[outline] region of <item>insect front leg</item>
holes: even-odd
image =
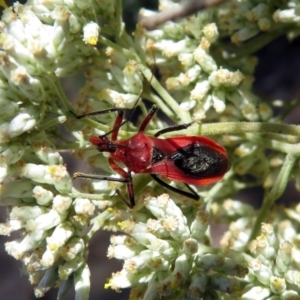
[[[151,109],[147,115],[144,119],[139,128],[139,132],[143,132],[151,120],[158,109],[156,105],[153,105]]]
[[[124,198],[120,193],[118,193],[121,197],[123,201],[129,208],[133,208],[135,206],[135,202],[133,184],[131,174],[130,172],[127,172],[123,169],[111,158],[109,158],[108,161],[111,168],[117,173],[121,176],[122,176],[125,181],[123,181],[127,183],[127,188],[129,199],[129,201]]]
[[[90,179],[101,180],[116,182],[126,183],[127,184],[127,188],[130,199],[130,201],[126,200],[119,192],[117,189],[117,194],[120,196],[123,201],[129,208],[133,208],[135,206],[134,195],[132,180],[130,173],[128,178],[118,178],[105,176],[101,176],[94,174],[87,174],[78,172],[73,174],[73,179],[80,178]]]

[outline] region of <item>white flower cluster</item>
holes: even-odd
[[[100,56],[94,58],[93,65],[86,70],[87,83],[81,92],[82,100],[76,101],[75,106],[76,110],[81,114],[100,110],[114,106],[121,108],[132,108],[142,92],[142,76],[139,68],[139,64],[134,60],[132,60],[128,54],[109,47],[107,47],[104,54],[103,52]],[[104,119],[108,117],[105,115]]]
[[[0,88],[1,100],[0,135],[0,166],[1,196],[0,205],[8,207],[8,221],[0,226],[1,235],[9,235],[15,231],[21,231],[21,237],[5,244],[8,254],[23,262],[32,284],[36,286],[35,295],[40,297],[57,283],[62,282],[59,294],[63,294],[70,286],[69,281],[74,280],[71,275],[75,275],[75,286],[78,299],[87,299],[89,292],[89,272],[86,263],[86,242],[83,238],[83,232],[90,218],[94,215],[95,207],[90,200],[77,198],[74,202],[69,195],[72,190],[72,181],[61,156],[55,149],[53,143],[58,134],[52,126],[65,122],[66,118],[61,109],[57,77],[70,75],[86,64],[95,51],[93,47],[97,41],[100,27],[90,19],[91,14],[87,12],[91,7],[92,1],[68,1],[68,5],[63,1],[29,1],[24,6],[17,2],[13,6],[5,9],[0,22]]]
[[[149,215],[146,224],[138,214],[133,213],[131,218],[120,223],[121,228],[130,236],[112,236],[111,245],[108,251],[108,256],[124,260],[123,268],[120,272],[114,273],[106,286],[118,290],[122,288],[131,287],[131,299],[158,299],[164,297],[171,299],[186,299],[187,295],[191,299],[197,299],[208,297],[217,297],[216,291],[230,294],[239,290],[240,286],[239,278],[243,278],[247,273],[247,269],[234,257],[224,257],[207,246],[208,222],[208,213],[204,210],[194,210],[194,215],[184,216],[181,209],[172,201],[166,193],[156,198],[148,196],[144,203]]]
[[[231,38],[232,43],[239,44],[257,36],[261,33],[278,36],[278,24],[293,23],[298,26],[298,15],[299,5],[298,1],[289,1],[288,5],[276,10],[266,3],[257,3],[257,1],[227,1],[220,9],[216,8],[211,10],[203,11],[178,23],[169,22],[154,31],[147,33],[147,49],[155,52],[156,62],[159,67],[167,88],[172,93],[179,95],[182,108],[187,110],[194,109],[194,116],[199,119],[206,119],[215,118],[214,109],[224,120],[228,114],[232,122],[233,118],[251,121],[266,121],[272,117],[272,111],[268,104],[264,103],[259,104],[255,96],[248,93],[249,85],[252,81],[251,77],[256,63],[252,58],[244,54],[237,58],[235,52],[231,53],[222,49],[218,50],[215,44],[218,38]],[[259,47],[264,39],[259,40],[253,39],[253,46],[248,46],[251,55]],[[150,15],[149,11],[143,10],[141,15],[146,17]],[[232,61],[225,61],[224,58],[230,58]],[[175,5],[170,1],[169,6]],[[163,7],[168,5],[164,2]],[[243,48],[243,52],[248,50]]]
[[[280,299],[293,299],[298,297],[298,288],[300,283],[298,234],[299,228],[299,218],[300,206],[298,205],[294,208],[283,211],[279,214],[275,215],[273,211],[269,215],[269,217],[277,217],[278,224],[274,225],[266,223],[262,223],[261,228],[261,234],[249,243],[251,231],[253,227],[254,218],[252,213],[253,209],[249,205],[243,204],[237,201],[227,200],[223,205],[214,205],[215,218],[224,220],[227,218],[234,220],[221,241],[221,247],[242,251],[249,249],[251,255],[243,254],[249,272],[245,279],[247,285],[238,293],[242,299],[248,300],[253,299],[261,299],[271,297],[274,295]]]
[[[148,38],[147,49],[155,53],[156,62],[159,67],[168,90],[177,94],[180,90],[180,96],[175,96],[179,102],[182,109],[187,110],[194,109],[194,116],[198,119],[208,118],[207,114],[212,107],[219,114],[224,113],[226,106],[226,98],[236,104],[230,99],[235,97],[241,99],[241,92],[237,88],[243,80],[244,76],[239,70],[233,71],[218,66],[217,62],[210,53],[210,48],[219,36],[219,33],[215,23],[199,22],[197,30],[197,36],[186,35],[185,31],[192,31],[192,23],[196,17],[192,17],[187,21],[182,22],[179,24],[167,24],[153,32],[147,33]],[[178,32],[175,43],[171,32],[177,30]],[[248,99],[244,98],[245,108],[251,104]],[[248,116],[244,112],[244,116],[248,119],[256,119],[260,117]],[[227,96],[230,90],[232,97]],[[237,91],[233,93],[233,87]],[[182,30],[178,31],[180,25]],[[198,28],[202,28],[201,32]]]

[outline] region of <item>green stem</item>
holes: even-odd
[[[234,174],[232,167],[225,175],[223,179],[212,186],[209,190],[205,196],[204,201],[205,201],[207,210],[210,211],[211,207],[212,201],[215,197],[215,195],[219,194],[222,189],[224,189],[224,186],[226,186],[226,183],[224,182],[232,180],[232,177]],[[224,193],[221,195],[224,196]]]
[[[70,192],[69,195],[71,198],[88,198],[89,200],[93,200],[98,201],[99,199],[99,201],[107,199],[107,195],[101,194],[96,194],[82,193],[78,192],[75,190],[73,190],[71,194]]]
[[[274,203],[283,193],[286,188],[291,171],[295,163],[297,156],[291,154],[287,154],[285,160],[273,186],[270,191],[265,193],[265,195],[262,207],[260,210],[249,239],[249,242],[255,238],[258,234],[260,230],[262,222],[267,219],[267,214],[269,213],[271,208]]]
[[[300,125],[295,125],[276,123],[247,122],[223,122],[221,123],[209,123],[201,125],[201,135],[224,135],[252,133],[257,133],[261,134],[265,133],[272,134],[282,134],[296,136],[300,136]]]
[[[58,79],[55,75],[54,75],[49,78],[52,85],[52,86],[56,92],[57,95],[64,105],[67,111],[73,111],[73,108],[71,104],[65,94]]]
[[[295,144],[291,144],[287,142],[284,142],[273,140],[270,138],[263,138],[260,136],[251,134],[247,135],[247,139],[256,143],[264,147],[265,148],[272,149],[280,152],[294,154],[296,155],[300,153],[300,143]]]
[[[162,99],[153,93],[147,93],[145,96],[146,98],[150,100],[158,106],[161,111],[163,111],[170,119],[174,118],[174,114],[170,109],[162,100]]]
[[[122,34],[122,10],[122,1],[120,0],[116,0],[115,2],[116,16],[117,24],[117,28],[115,30],[117,40]]]
[[[55,118],[50,118],[52,119],[45,121],[47,122],[42,122],[40,123],[38,128],[39,132],[45,131],[46,130],[57,125],[57,124],[61,124],[65,122],[66,121],[66,117],[64,116],[59,116]]]
[[[151,85],[154,89],[162,98],[181,120],[185,123],[187,123],[191,122],[191,117],[189,112],[182,109],[179,105],[164,88],[152,74],[151,70],[149,70],[146,66],[142,65],[140,67],[141,71],[146,79],[150,82],[151,82]]]

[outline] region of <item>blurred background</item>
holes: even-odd
[[[283,36],[275,40],[266,47],[258,52],[259,62],[255,73],[254,92],[268,101],[279,99],[286,101],[292,101],[298,97],[300,93],[300,39],[296,39],[291,42]],[[111,300],[115,299],[122,300],[128,299],[129,291],[124,289],[120,294],[110,290],[104,290],[104,286],[106,278],[110,277],[111,273],[120,270],[122,266],[120,262],[116,260],[108,260],[106,253],[109,243],[109,238],[112,233],[98,232],[91,241],[90,246],[90,250],[88,263],[91,271],[91,300],[102,299]],[[36,299],[33,292],[33,288],[30,284],[26,275],[22,276],[22,267],[21,263],[5,253],[4,243],[13,238],[0,236],[0,281],[1,285],[0,294],[0,299],[7,300],[31,300]],[[146,7],[152,9],[157,8],[157,1],[141,0],[123,0],[124,12],[124,18],[129,33],[134,30],[137,19],[137,15],[140,7]],[[70,100],[78,98],[78,86],[83,86],[83,78],[77,76],[62,81],[66,93]],[[258,188],[254,188],[241,192],[236,199],[242,199],[258,208],[264,192]],[[292,201],[297,201],[295,187],[291,184],[279,201],[287,205]],[[295,108],[286,119],[286,123],[300,124],[300,116],[299,108]],[[77,171],[82,170],[79,162],[71,161],[72,157],[66,154],[65,158],[71,174]],[[57,298],[57,290],[50,290],[42,300],[53,300]],[[6,222],[6,213],[5,208],[0,207],[0,222]],[[218,227],[214,228],[216,237],[220,236],[225,228]],[[74,292],[70,290],[67,300],[74,299]],[[6,1],[8,5],[12,5],[13,1]],[[253,199],[258,199],[257,203],[252,203]],[[23,3],[27,1],[19,1]]]

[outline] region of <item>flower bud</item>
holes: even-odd
[[[205,72],[210,74],[212,72],[217,70],[218,68],[218,67],[212,56],[210,56],[200,45],[194,52],[194,58],[199,65],[200,65]]]
[[[42,186],[35,186],[32,191],[35,198],[38,204],[42,206],[47,205],[52,201],[54,196],[52,192],[43,188]]]

